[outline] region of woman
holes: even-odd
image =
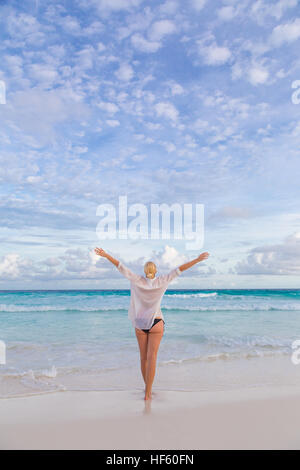
[[[128,312],[128,316],[131,320],[134,327],[140,351],[141,368],[142,374],[145,384],[145,400],[151,399],[152,389],[155,373],[158,349],[164,332],[164,318],[160,308],[162,298],[170,282],[184,271],[188,269],[197,263],[208,258],[209,253],[205,252],[200,255],[195,259],[180,266],[170,271],[168,274],[155,277],[157,271],[156,266],[153,262],[147,262],[144,266],[145,277],[134,273],[121,262],[115,259],[102,249],[96,248],[95,253],[100,256],[107,258],[131,283],[130,307]]]

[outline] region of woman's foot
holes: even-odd
[[[144,401],[145,400],[151,400],[152,398],[152,393],[151,392],[149,393],[145,393]]]

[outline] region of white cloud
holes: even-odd
[[[168,245],[165,245],[162,252],[160,252],[156,254],[151,258],[155,263],[159,269],[172,269],[182,264],[187,261],[187,257],[184,255],[179,253],[175,248]]]
[[[31,266],[31,262],[27,260],[21,258],[19,254],[13,253],[9,253],[3,257],[0,263],[0,279],[15,279],[19,277],[22,273],[27,268]]]
[[[11,37],[19,39],[29,44],[41,45],[45,40],[45,35],[41,28],[40,24],[35,17],[25,13],[16,14],[13,10],[6,19],[8,32],[10,33]]]
[[[171,87],[171,91],[172,95],[182,95],[184,93],[184,89],[180,84],[176,83],[173,83],[169,86]]]
[[[237,63],[234,63],[231,70],[232,74],[232,79],[234,80],[242,77],[243,75],[244,70],[242,66],[239,62],[235,62]]]
[[[218,46],[214,40],[211,44],[207,44],[203,41],[197,41],[199,46],[198,50],[200,54],[203,58],[205,63],[208,65],[220,65],[225,64],[229,60],[231,56],[231,52],[227,47],[223,46]]]
[[[269,73],[267,69],[261,65],[253,65],[255,66],[251,66],[248,72],[248,78],[251,84],[256,85],[262,84],[266,83],[269,77]]]
[[[91,36],[99,34],[99,32],[105,31],[104,30],[105,28],[103,24],[99,21],[93,21],[91,24],[82,30],[82,34],[85,35]]]
[[[11,253],[4,256],[0,262],[0,280],[28,281],[36,280],[36,281],[88,279],[98,279],[107,275],[108,268],[100,267],[99,256],[96,260],[89,249],[68,249],[61,256],[47,258],[39,261],[21,257],[18,253]],[[115,276],[113,272],[111,277]]]
[[[286,9],[297,7],[298,0],[279,0],[277,3],[273,2],[266,2],[263,0],[257,0],[252,6],[250,11],[252,16],[254,16],[259,23],[263,23],[266,16],[272,16],[278,20],[282,17]]]
[[[201,119],[202,118],[198,118],[193,125],[193,129],[194,129],[196,133],[202,134],[207,130],[209,126],[209,122]]]
[[[249,39],[246,40],[242,42],[241,49],[243,51],[250,52],[250,53],[253,59],[254,58],[262,56],[270,50],[270,45],[267,41],[263,41],[255,39],[254,41]]]
[[[296,232],[286,238],[282,244],[274,245],[266,245],[252,249],[246,260],[237,263],[234,270],[238,274],[258,274],[281,275],[300,275],[300,232]]]
[[[142,0],[97,0],[93,2],[97,5],[97,6],[100,11],[114,11],[127,10],[137,6],[141,3]],[[88,7],[88,2],[87,5]]]
[[[118,127],[120,124],[121,123],[117,120],[106,120],[106,123],[111,127]]]
[[[225,6],[219,9],[217,12],[219,18],[224,21],[229,21],[233,19],[236,16],[237,12],[234,8],[233,6],[229,5],[230,6]]]
[[[53,267],[54,266],[58,266],[60,263],[59,259],[54,257],[50,257],[44,260],[44,264],[47,266]]]
[[[102,102],[98,102],[97,105],[99,108],[111,114],[114,114],[119,111],[119,107],[114,103],[109,102],[105,102],[101,101]]]
[[[300,136],[300,121],[298,121],[298,122],[293,129],[291,135],[292,133],[292,136],[296,137]]]
[[[160,141],[161,145],[165,148],[168,153],[172,152],[176,150],[176,145],[175,147],[174,143],[166,141]]]
[[[43,83],[47,86],[50,86],[58,77],[57,69],[56,71],[53,67],[49,66],[51,65],[37,63],[36,64],[32,64],[29,69],[29,73],[31,77],[41,83]]]
[[[254,60],[252,61],[246,61],[236,62],[232,67],[231,71],[231,75],[233,80],[239,79],[243,77],[250,83],[255,86],[265,84],[270,81],[270,73],[266,65],[262,62],[257,62]]]
[[[121,64],[119,68],[115,73],[115,74],[119,80],[124,81],[130,81],[132,78],[134,74],[132,67],[128,64]]]
[[[179,265],[185,262],[186,258],[186,256],[181,254],[173,247],[166,245],[164,250],[165,250],[163,254],[162,255],[162,260],[165,265],[171,268]]]
[[[74,17],[67,15],[68,16],[61,17],[60,16],[59,21],[60,25],[64,28],[64,30],[71,34],[78,34],[80,31],[81,29],[78,20]]]
[[[77,62],[77,66],[81,69],[85,70],[90,69],[93,67],[93,62],[95,55],[95,51],[94,49],[90,44],[77,52],[76,55],[78,58]]]
[[[253,212],[249,208],[233,206],[224,206],[219,210],[211,215],[209,219],[222,219],[224,218],[229,219],[249,219],[247,218],[254,216]]]
[[[174,121],[178,118],[178,111],[172,103],[166,102],[160,102],[155,105],[155,110],[158,116],[161,116],[166,117]]]
[[[106,47],[102,42],[98,42],[97,47],[98,52],[103,52],[106,48]]]
[[[5,63],[11,74],[12,74],[13,78],[18,78],[22,77],[23,73],[23,59],[20,57],[16,55],[5,55],[4,57]]]
[[[161,21],[156,21],[151,27],[148,33],[148,36],[151,41],[159,41],[165,36],[172,33],[176,32],[176,27],[174,23],[172,21],[168,20],[159,20]]]
[[[39,176],[31,175],[33,176],[28,176],[26,179],[28,183],[33,184],[41,183],[40,182],[44,179],[40,176]]]
[[[148,53],[153,53],[157,51],[162,45],[160,42],[156,41],[150,41],[144,38],[141,34],[137,33],[131,37],[131,38],[132,45],[138,50]]]
[[[178,7],[178,3],[176,1],[172,0],[167,0],[166,2],[161,5],[160,5],[159,9],[161,14],[173,14],[177,11]]]
[[[133,155],[131,158],[132,160],[136,162],[140,162],[144,160],[146,157],[147,159],[147,155],[145,154],[135,154],[137,155]]]
[[[74,146],[72,150],[73,150],[74,153],[79,154],[83,154],[87,152],[88,152],[88,147],[86,146]]]
[[[28,134],[35,137],[38,146],[49,144],[54,145],[59,128],[64,122],[74,125],[74,121],[78,119],[81,121],[89,116],[89,111],[85,104],[81,102],[73,91],[66,88],[58,88],[54,90],[43,91],[36,87],[29,90],[14,92],[11,98],[11,102],[6,112],[5,118],[14,123],[14,128],[19,135],[18,140],[21,135],[24,140],[28,138]],[[39,77],[46,80],[48,77],[47,72],[45,76]],[[50,76],[51,80],[55,76]],[[43,82],[46,84],[51,82]],[[38,73],[36,68],[35,72]]]
[[[198,11],[202,10],[206,3],[206,0],[191,0],[191,4],[193,8],[197,11]]]
[[[161,129],[162,125],[158,123],[146,122],[145,121],[145,126],[152,131],[152,130],[156,130]]]
[[[270,37],[270,44],[276,46],[280,46],[285,43],[289,43],[295,41],[300,38],[300,18],[296,18],[293,22],[279,25],[274,28]]]

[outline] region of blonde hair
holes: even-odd
[[[145,263],[144,267],[144,271],[147,278],[153,279],[155,276],[156,270],[157,272],[156,266],[153,262],[149,261],[150,262]]]

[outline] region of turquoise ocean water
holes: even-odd
[[[0,339],[6,343],[6,364],[0,366],[0,397],[69,389],[118,389],[121,383],[118,378],[126,370],[135,375],[136,380],[140,380],[138,347],[134,330],[127,316],[130,294],[128,290],[78,290],[40,291],[0,291]],[[207,367],[212,361],[219,364],[232,361],[282,357],[291,356],[291,343],[300,337],[300,289],[251,290],[168,290],[163,299],[162,309],[166,323],[164,336],[159,351],[158,362],[161,367],[169,368],[177,364],[186,368],[193,363]],[[175,390],[176,381],[173,374]]]

